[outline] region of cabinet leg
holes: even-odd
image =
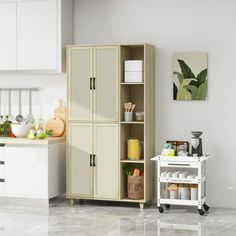
[[[70,200],[70,205],[73,206],[74,206],[75,202],[75,199],[70,199],[69,202]]]
[[[144,203],[139,203],[140,209],[144,209]]]

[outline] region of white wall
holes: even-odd
[[[66,75],[0,75],[0,89],[3,88],[39,88],[39,92],[33,92],[32,97],[32,103],[33,107],[32,112],[37,123],[39,118],[43,118],[44,125],[48,119],[53,117],[54,113],[53,112],[58,103],[57,104],[58,99],[63,99],[61,100],[66,101]],[[25,118],[29,111],[29,92],[22,92],[22,113]],[[19,92],[12,92],[12,113],[15,117],[19,112]],[[2,92],[1,97],[2,113],[8,115],[8,92]]]
[[[160,151],[162,144],[168,139],[190,139],[192,130],[200,130],[204,131],[203,140],[205,153],[210,153],[215,156],[208,164],[208,197],[210,206],[227,207],[236,207],[236,177],[235,173],[236,165],[235,149],[234,145],[236,116],[236,109],[234,105],[236,98],[235,88],[236,84],[235,72],[236,54],[236,32],[235,28],[236,16],[235,12],[236,6],[235,0],[219,1],[209,0],[100,0],[77,0],[75,6],[75,42],[83,44],[110,43],[135,43],[146,42],[155,45],[157,57],[156,64],[156,154]],[[209,53],[209,101],[179,102],[172,100],[172,53],[181,51],[186,52],[204,51]]]

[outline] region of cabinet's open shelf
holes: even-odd
[[[144,83],[142,82],[132,82],[134,83],[130,82],[123,82],[119,84],[124,85],[144,85]]]
[[[123,159],[122,161],[121,159],[121,163],[144,163],[144,159],[136,160]]]
[[[121,115],[120,120],[123,121],[124,119],[124,103],[131,102],[136,105],[135,110],[134,108],[134,113],[138,111],[139,112],[144,112],[144,87],[142,86],[137,85],[133,85],[131,86],[121,86],[120,91],[121,95],[120,96],[121,103],[120,104],[121,111],[120,112]],[[134,114],[134,118],[135,120],[135,116]]]
[[[121,160],[120,167],[120,174],[121,178],[120,185],[120,198],[122,199],[126,199],[135,202],[140,202],[140,200],[135,200],[129,199],[127,198],[128,194],[127,184],[128,180],[128,178],[125,174],[123,169],[124,165],[128,164],[131,168],[138,168],[143,171],[145,171],[144,167],[145,164],[140,162],[130,162],[128,163]],[[145,172],[144,173],[144,180],[145,178]],[[145,193],[144,191],[144,195],[145,197]]]
[[[121,197],[120,201],[129,202],[139,203],[143,203],[146,201],[144,199],[136,200],[130,199],[126,197],[122,198]]]
[[[124,124],[144,124],[144,121],[134,121],[130,122],[122,121],[119,123]]]
[[[129,124],[123,125],[123,123],[120,127],[120,150],[121,160],[123,159],[121,158],[127,157],[128,149],[128,139],[132,138],[137,139],[140,141],[141,141],[145,142],[144,137],[144,125],[136,124]],[[144,144],[143,147],[144,149]],[[143,149],[142,152],[144,151]],[[145,160],[145,155],[144,158]]]

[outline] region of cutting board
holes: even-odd
[[[62,100],[59,100],[59,105],[54,111],[54,117],[57,118],[57,117],[63,120],[65,125],[64,131],[62,135],[60,136],[65,136],[66,134],[66,109],[67,108],[63,107],[62,102]]]
[[[65,125],[64,121],[60,118],[58,117],[54,117],[56,118],[53,118],[49,120],[48,121],[46,125],[46,129],[49,130],[53,130],[52,138],[53,137],[58,137],[62,136],[65,130]]]

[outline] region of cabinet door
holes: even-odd
[[[68,162],[68,167],[67,171],[68,175],[68,182],[67,195],[70,197],[92,197],[93,193],[92,194],[93,184],[92,171],[93,167],[90,166],[90,156],[92,153],[92,124],[88,124],[82,123],[84,124],[69,124],[69,131],[68,154],[69,155]]]
[[[35,198],[39,198],[48,199],[48,146],[41,147],[29,146],[5,146],[5,156],[8,158],[5,158],[5,197],[16,197]]]
[[[114,124],[94,124],[94,144],[95,162],[94,177],[95,185],[94,194],[95,198],[118,199],[118,164],[119,166],[118,153],[118,125]]]
[[[68,62],[68,108],[69,120],[84,121],[92,121],[92,111],[93,107],[92,102],[92,96],[93,92],[92,87],[90,90],[90,79],[92,76],[92,47],[73,47],[69,49],[67,58]]]
[[[10,3],[0,3],[0,30],[1,34],[0,41],[0,70],[16,70],[16,3],[12,2]]]
[[[98,46],[94,48],[94,76],[96,79],[96,88],[94,92],[94,101],[95,105],[94,110],[94,121],[118,121],[118,46],[106,46],[104,47]]]
[[[17,3],[17,69],[22,70],[57,70],[57,33],[58,29],[57,25],[58,21],[57,16],[57,0],[39,0],[37,1],[25,1]]]
[[[5,195],[5,182],[4,184],[5,180],[5,147],[0,145],[0,197]]]

